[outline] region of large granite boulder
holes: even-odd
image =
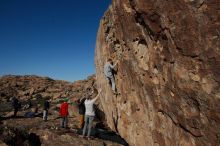
[[[102,107],[105,114],[108,125],[114,130],[118,132],[132,146],[212,146],[220,144],[220,61],[220,1],[218,0],[144,0],[113,0],[112,4],[106,12],[100,23],[100,27],[98,33],[96,47],[96,68],[97,84],[98,88],[103,88],[101,100]],[[112,58],[114,61],[119,60],[119,64],[116,70],[116,85],[120,95],[115,96],[112,92],[103,72],[103,68],[105,63],[108,58]]]

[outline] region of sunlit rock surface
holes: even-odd
[[[101,100],[102,107],[106,115],[107,122],[110,127],[121,135],[132,146],[214,146],[220,144],[220,50],[220,1],[218,0],[154,0],[113,0],[112,4],[106,12],[101,21],[97,37],[95,62],[97,71],[96,74],[98,88],[103,88]],[[111,89],[106,80],[103,71],[104,64],[108,58],[112,58],[115,62],[119,59],[119,63],[116,76],[115,74],[117,88],[120,95],[116,96],[112,94]]]

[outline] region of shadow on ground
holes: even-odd
[[[93,128],[91,134],[91,136],[99,139],[111,141],[116,143],[121,144],[125,146],[129,146],[127,142],[119,135],[116,133],[112,131],[110,131],[106,129],[97,128]],[[77,134],[82,135],[82,131],[83,131],[82,129],[78,129]]]

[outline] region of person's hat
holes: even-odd
[[[70,99],[67,98],[62,99],[66,102]]]

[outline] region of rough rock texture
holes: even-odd
[[[34,76],[5,76],[0,78],[0,146],[4,146],[8,145],[13,146],[63,146],[61,145],[70,146],[121,146],[126,144],[124,140],[120,136],[109,130],[102,121],[98,120],[102,118],[103,114],[100,110],[97,114],[99,117],[96,118],[93,123],[94,128],[91,134],[97,138],[92,140],[88,140],[80,137],[82,130],[77,129],[79,122],[79,117],[77,105],[74,101],[78,99],[83,97],[88,91],[86,90],[89,88],[95,88],[95,77],[94,75],[85,80],[77,81],[73,83],[62,81],[54,80],[49,78]],[[69,97],[71,103],[69,106],[69,114],[68,127],[72,129],[64,129],[60,128],[60,120],[59,109],[62,97]],[[38,112],[35,117],[31,118],[24,118],[25,113],[30,112],[30,111],[34,112],[36,107],[43,99],[49,97],[52,99],[50,106],[48,119],[47,123],[42,120],[42,114],[43,110],[42,105],[38,107]],[[17,96],[22,103],[22,107],[29,98],[33,103],[33,108],[27,109],[22,108],[21,110],[18,111],[16,119],[12,117],[13,113],[10,100],[12,96]],[[94,92],[94,96],[96,96]]]
[[[88,140],[80,137],[80,135],[78,134],[76,129],[61,129],[59,125],[60,125],[60,119],[56,117],[59,116],[54,114],[49,116],[49,121],[47,122],[43,122],[41,117],[29,118],[26,119],[21,117],[16,119],[10,118],[3,120],[3,124],[1,125],[0,123],[0,144],[1,146],[5,146],[6,144],[10,146],[63,146],[61,145],[70,146],[123,146],[118,141],[105,138],[96,138],[92,140]],[[73,124],[73,126],[77,126],[76,123],[77,119],[71,117],[69,122]],[[105,137],[109,136],[110,131],[109,133],[105,133]],[[115,138],[119,137],[116,135],[110,135],[111,136]]]
[[[87,93],[87,89],[90,88],[96,88],[95,81],[95,77],[94,75],[90,76],[85,80],[81,80],[73,82],[74,83],[58,80],[54,80],[50,78],[46,77],[32,76],[25,75],[27,76],[17,76],[7,75],[9,76],[4,76],[0,78],[0,116],[8,116],[12,115],[12,112],[7,112],[12,110],[11,102],[10,98],[14,96],[18,98],[21,103],[21,104],[22,109],[25,109],[25,105],[26,105],[29,99],[30,99],[33,106],[32,107],[31,111],[35,111],[36,107],[40,110],[38,111],[42,113],[44,100],[47,98],[51,99],[51,103],[55,105],[54,109],[59,109],[61,103],[63,98],[68,97],[70,102],[73,103],[78,99],[84,97]],[[71,108],[73,109],[69,111],[71,115],[76,115],[77,117],[78,113],[74,111],[78,111],[76,104]],[[104,119],[100,117],[100,115],[104,115],[99,111],[98,113],[99,117],[97,117],[101,120]]]
[[[44,98],[47,97],[52,98],[53,102],[60,98],[64,97],[75,98],[80,98],[85,93],[87,88],[90,88],[95,86],[95,76],[93,75],[87,78],[87,80],[81,80],[73,82],[73,83],[65,81],[59,80],[54,80],[50,78],[46,77],[32,76],[17,76],[7,75],[9,76],[4,76],[0,78],[0,101],[9,101],[11,97],[16,96],[14,97],[18,97],[20,100],[35,99],[40,97]]]
[[[97,87],[103,89],[101,101],[109,126],[120,134],[132,146],[213,146],[220,145],[220,50],[220,0],[215,0],[113,0],[111,5],[100,22],[100,26],[97,38],[96,51]],[[116,78],[117,89],[121,94],[117,96],[113,95],[110,87],[103,74],[103,67],[108,57],[112,57],[114,61],[119,60]]]

